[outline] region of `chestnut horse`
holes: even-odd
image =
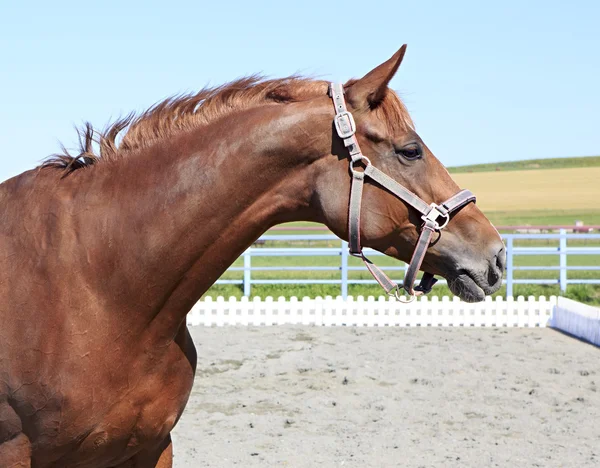
[[[237,257],[273,224],[304,219],[324,223],[341,238],[348,239],[348,201],[351,179],[348,169],[348,151],[332,124],[335,112],[326,82],[294,77],[275,81],[251,77],[193,95],[166,100],[141,115],[121,120],[99,134],[88,125],[81,135],[81,155],[58,154],[38,168],[8,180],[0,186],[0,467],[172,467],[171,431],[184,410],[194,380],[196,353],[184,321],[189,310]],[[356,137],[365,155],[375,166],[428,203],[439,203],[458,192],[458,186],[417,135],[405,107],[388,85],[404,57],[405,47],[361,79],[344,84],[346,104],[356,119]],[[423,270],[445,277],[454,293],[472,302],[500,288],[505,255],[499,234],[473,202],[454,212],[443,235],[434,238],[422,261]],[[360,232],[362,243],[403,261],[410,258],[423,225],[419,213],[374,181],[365,179]]]

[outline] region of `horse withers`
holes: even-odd
[[[73,156],[66,152],[0,185],[0,467],[171,467],[172,459],[171,431],[184,410],[193,382],[197,355],[184,323],[190,308],[240,254],[271,226],[298,219],[324,223],[341,238],[360,237],[358,248],[368,246],[407,262],[419,250],[419,267],[432,275],[445,276],[452,291],[467,301],[477,301],[500,288],[505,256],[498,233],[469,197],[451,209],[443,204],[460,190],[419,137],[401,100],[387,87],[404,57],[404,46],[393,57],[360,79],[347,82],[341,91],[346,110],[337,112],[329,83],[297,77],[275,80],[250,77],[192,95],[165,100],[137,117],[120,120],[103,133],[88,127],[81,133],[81,152]],[[351,184],[356,195],[360,188],[360,206],[350,202]],[[423,228],[432,232],[423,240]],[[362,157],[354,159],[358,146]]]

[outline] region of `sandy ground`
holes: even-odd
[[[186,410],[174,433],[175,467],[335,467],[339,466],[360,467],[600,467],[600,350],[549,329],[359,328],[280,326],[276,327],[191,328],[199,353],[197,379]]]

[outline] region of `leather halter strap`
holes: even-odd
[[[472,202],[476,202],[476,198],[469,190],[462,190],[441,204],[428,204],[415,194],[372,165],[370,161],[362,152],[355,135],[356,125],[353,116],[347,109],[344,97],[344,92],[342,84],[330,83],[329,94],[333,101],[335,109],[334,125],[339,136],[349,150],[350,160],[350,171],[352,178],[349,205],[348,228],[350,254],[362,259],[365,265],[374,278],[389,295],[394,295],[399,299],[399,286],[363,254],[360,239],[360,220],[362,196],[365,177],[368,177],[420,213],[423,223],[420,227],[421,232],[404,279],[402,287],[412,297],[428,293],[437,281],[431,273],[425,272],[418,287],[413,286],[434,232],[439,232],[448,224],[451,214]],[[358,170],[354,167],[361,162],[365,170]]]

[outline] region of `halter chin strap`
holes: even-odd
[[[437,281],[431,273],[425,272],[419,285],[413,288],[418,273],[434,232],[439,232],[447,226],[452,213],[475,201],[476,197],[469,190],[462,190],[441,204],[428,204],[412,192],[372,165],[369,159],[363,155],[355,135],[356,125],[353,116],[347,109],[344,97],[344,90],[341,84],[331,83],[329,93],[334,103],[335,111],[334,125],[338,134],[348,149],[350,157],[350,171],[352,178],[349,207],[348,227],[349,239],[349,251],[351,255],[361,258],[374,278],[388,294],[399,298],[400,287],[363,254],[360,239],[360,219],[362,195],[365,177],[370,178],[416,210],[421,213],[423,222],[420,235],[407,270],[402,287],[412,297],[429,293]],[[355,168],[358,163],[362,163],[364,170],[360,171]]]

